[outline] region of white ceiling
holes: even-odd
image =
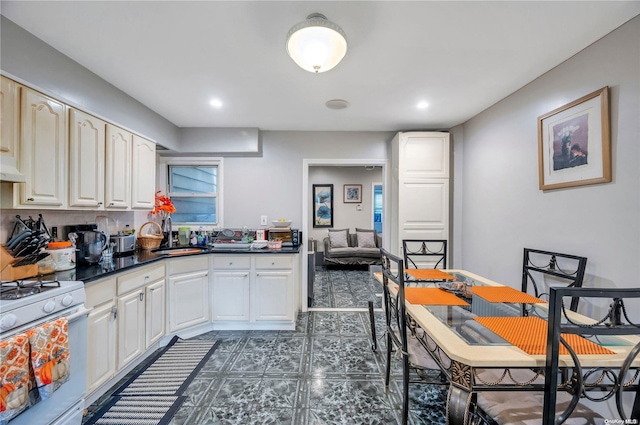
[[[137,1],[1,1],[2,14],[180,127],[257,127],[264,130],[392,131],[422,129],[445,129],[460,124],[554,67],[640,13],[640,1],[496,1],[350,1]],[[289,28],[312,12],[321,12],[344,29],[349,43],[346,57],[335,69],[322,74],[311,74],[299,68],[287,55],[284,41]],[[330,99],[345,99],[352,105],[346,110],[330,110],[323,105]],[[215,109],[208,104],[213,97],[222,100],[223,108]],[[430,103],[426,111],[415,108],[419,100]]]

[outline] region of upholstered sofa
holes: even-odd
[[[331,229],[328,236],[324,238],[324,262],[328,265],[377,265],[381,264],[380,249],[382,245],[382,239],[375,230],[367,229],[360,229],[356,228],[354,232],[350,232],[349,229]]]

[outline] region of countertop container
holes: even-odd
[[[73,269],[76,265],[76,249],[68,240],[63,242],[53,242],[49,243],[47,248],[45,251],[49,253],[52,259],[56,263],[55,271],[61,271]]]

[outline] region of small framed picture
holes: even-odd
[[[345,183],[344,188],[344,203],[362,203],[362,184],[352,184],[346,185]]]

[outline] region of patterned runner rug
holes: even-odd
[[[164,349],[150,358],[143,367],[112,394],[112,400],[93,416],[85,425],[127,424],[146,425],[163,425],[169,422],[186,398],[182,394],[219,345],[220,341],[184,340],[174,337]]]

